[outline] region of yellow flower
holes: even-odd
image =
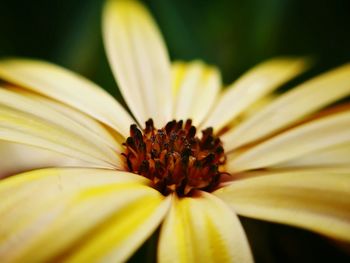
[[[177,62],[170,64],[164,44],[153,20],[143,6],[132,0],[109,0],[105,7],[103,24],[105,45],[112,69],[125,100],[134,118],[103,90],[87,80],[55,65],[40,61],[13,59],[0,61],[0,77],[3,81],[0,91],[0,139],[35,146],[63,154],[81,161],[82,168],[51,168],[32,171],[3,180],[0,184],[0,255],[2,262],[42,262],[46,261],[87,262],[93,261],[116,262],[127,260],[159,226],[158,262],[252,262],[253,258],[238,215],[300,227],[343,241],[350,242],[350,112],[346,106],[314,114],[350,94],[350,65],[345,65],[316,77],[279,96],[271,95],[275,89],[304,70],[307,64],[303,59],[287,58],[272,59],[255,67],[222,92],[220,76],[218,70],[199,61],[189,63]],[[204,130],[201,137],[196,131]]]

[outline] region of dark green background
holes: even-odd
[[[350,1],[265,0],[236,1],[232,0],[212,1],[196,0],[192,1],[180,0],[175,1],[157,0],[145,0],[157,20],[167,42],[172,59],[203,59],[207,62],[219,66],[222,71],[225,83],[230,83],[251,66],[267,58],[284,55],[311,56],[314,60],[314,67],[306,77],[344,63],[350,61]],[[16,56],[33,57],[49,60],[81,73],[104,87],[118,98],[118,93],[103,51],[100,26],[102,0],[40,0],[36,1],[0,0],[0,57]],[[257,262],[345,262],[350,258],[345,251],[350,249],[338,249],[333,242],[306,231],[275,224],[265,223],[253,220],[242,219],[254,251]],[[143,246],[138,256],[142,255],[155,246]]]

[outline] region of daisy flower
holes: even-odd
[[[111,0],[106,3],[103,18],[104,42],[110,64],[130,113],[102,89],[89,81],[65,69],[42,61],[18,59],[0,61],[0,138],[6,141],[29,145],[60,153],[80,161],[80,168],[56,167],[31,171],[5,179],[0,182],[0,255],[2,262],[91,262],[117,262],[126,260],[159,228],[157,255],[158,262],[253,262],[253,257],[238,215],[304,228],[340,241],[350,242],[350,113],[348,105],[328,107],[350,94],[350,65],[345,65],[320,75],[278,96],[272,94],[281,85],[307,69],[307,61],[296,58],[279,58],[270,60],[253,68],[222,92],[219,70],[200,61],[170,63],[163,40],[153,20],[144,6],[134,0]]]

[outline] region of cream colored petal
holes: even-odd
[[[4,141],[0,141],[0,178],[1,178],[16,174],[20,172],[31,170],[38,168],[47,167],[58,166],[56,167],[68,166],[75,167],[73,166],[84,167],[90,167],[91,164],[86,162],[80,161],[57,153],[26,145],[6,142]]]
[[[194,124],[197,125],[205,118],[212,107],[216,99],[221,86],[221,79],[219,71],[215,67],[211,67],[199,61],[189,63],[177,62],[173,64],[172,71],[172,79],[174,102],[174,115],[175,119],[180,120],[192,119]]]
[[[29,258],[34,262],[55,261],[59,258],[68,261],[84,262],[93,260],[106,262],[123,261],[134,252],[151,233],[156,228],[170,203],[160,193],[144,184],[140,176],[122,172],[86,169],[65,170],[61,169],[51,169],[26,174],[5,183],[4,188],[0,183],[0,196],[7,196],[9,189],[13,191],[13,196],[20,205],[7,206],[6,212],[0,228],[1,236],[0,248],[1,258],[5,261],[24,261]],[[11,220],[11,216],[17,216],[16,220]],[[27,194],[31,194],[30,198],[26,198]],[[19,190],[13,190],[15,185]],[[0,208],[4,208],[1,203]]]
[[[350,166],[350,143],[343,143],[345,144],[334,145],[321,150],[310,153],[277,165],[278,168],[296,167],[333,166]]]
[[[116,213],[114,216],[113,221],[107,225],[98,233],[89,240],[85,242],[67,258],[66,262],[86,262],[92,259],[103,262],[123,262],[134,253],[137,249],[157,228],[168,210],[170,203],[170,198],[166,199],[153,189],[149,188],[147,189],[155,191],[151,194],[150,192],[148,198],[140,197],[138,201],[130,204]]]
[[[148,118],[153,118],[157,127],[162,127],[171,119],[172,104],[170,80],[170,64],[165,45],[156,25],[153,19],[144,6],[136,1],[130,0],[119,1],[117,0],[109,0],[105,7],[103,25],[104,41],[108,57],[114,74],[122,94],[132,112],[142,126]]]
[[[310,114],[350,94],[350,64],[330,71],[312,79],[302,84],[283,95],[261,111],[256,113],[252,118],[248,119],[231,131],[221,137],[226,145],[226,150],[230,150],[268,135],[280,130],[292,124]]]
[[[308,154],[312,154],[312,152],[336,145],[350,142],[350,133],[349,129],[350,125],[350,111],[335,114],[304,124],[274,137],[238,155],[228,155],[228,170],[240,171],[244,170],[268,167],[283,162]]]
[[[225,126],[225,130],[229,131],[230,130],[237,126],[244,121],[252,116],[253,116],[259,111],[276,99],[277,95],[278,94],[275,94],[271,93],[259,99],[252,104],[243,112],[238,116],[232,120]]]
[[[119,133],[115,133],[114,131],[108,131],[108,127],[107,129],[106,126],[90,116],[67,105],[62,103],[26,90],[20,88],[8,87],[7,85],[6,89],[17,93],[21,95],[39,102],[56,111],[64,115],[100,137],[108,145],[114,149],[120,149],[120,142],[116,141],[116,138],[121,139],[124,143],[125,139],[123,136],[118,136]]]
[[[108,152],[89,141],[90,138],[83,138],[68,130],[30,114],[4,107],[0,105],[0,139],[12,142],[25,144],[38,147],[56,152],[91,163],[99,167],[110,168],[123,167],[123,163],[121,160],[121,156],[116,154],[112,155]]]
[[[175,199],[171,210],[162,226],[160,236],[158,248],[158,262],[162,263],[175,262],[253,262],[252,256],[246,236],[237,216],[221,201],[212,195],[202,192],[200,197]]]
[[[21,59],[0,60],[0,78],[12,83],[62,102],[90,115],[98,120],[114,129],[124,136],[128,136],[129,132],[129,126],[134,122],[127,112],[123,109],[121,105],[106,92],[96,85],[88,80],[72,72],[58,66],[42,61]]]
[[[336,165],[332,166],[327,166],[293,167],[272,167],[268,169],[254,170],[248,171],[244,171],[237,173],[233,171],[225,170],[229,173],[231,173],[231,177],[229,177],[226,181],[221,183],[220,186],[221,187],[228,185],[235,181],[249,178],[253,177],[257,177],[276,174],[299,173],[308,173],[321,174],[325,173],[329,174],[333,173],[340,174],[340,173],[345,174],[350,174],[350,165]]]
[[[204,123],[205,127],[213,127],[217,132],[236,117],[243,112],[252,104],[256,101],[280,86],[305,70],[307,65],[306,60],[298,58],[275,58],[262,63],[253,68],[236,81],[230,85],[225,93],[221,97],[217,104]]]
[[[231,206],[234,211],[241,215],[258,219],[281,223],[308,229],[333,238],[350,241],[350,174],[338,173],[329,173],[327,171],[312,173],[305,172],[285,173],[277,174],[251,178],[237,181],[226,187],[217,190],[214,194]]]
[[[81,124],[81,122],[77,122],[74,116],[79,116],[79,120],[82,120],[82,114],[77,111],[62,104],[28,93],[0,88],[0,105],[12,108],[24,112],[29,113],[48,122],[61,127],[83,138],[89,138],[89,141],[97,147],[101,148],[109,154],[113,156],[117,152],[121,153],[122,149],[121,145],[115,141],[108,131],[101,126],[94,125],[90,126],[95,129],[99,126],[99,130],[94,131]],[[94,123],[94,119],[90,119],[90,121],[85,124],[90,124]],[[88,117],[83,120],[87,122]],[[99,131],[99,134],[95,133]]]
[[[82,190],[86,188],[117,183],[135,183],[147,185],[149,181],[146,178],[130,173],[112,170],[80,168],[48,168],[46,169],[36,170],[20,174],[4,180],[0,181],[0,195],[8,197],[3,199],[1,203],[0,214],[3,219],[2,225],[5,229],[5,218],[10,218],[6,222],[10,224],[13,219],[24,215],[27,211],[15,209],[20,204],[25,204],[34,208],[38,203],[53,199],[59,194],[63,195]],[[40,194],[35,194],[40,190]]]
[[[252,104],[239,116],[242,122],[243,121],[253,116],[265,107],[272,103],[278,96],[278,94],[276,93],[271,93],[263,97],[256,101]]]

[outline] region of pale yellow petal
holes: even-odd
[[[2,215],[0,250],[1,258],[5,261],[24,261],[29,258],[34,262],[53,261],[57,258],[73,259],[81,253],[87,259],[108,260],[112,253],[118,253],[114,260],[125,260],[152,232],[165,212],[168,201],[163,202],[164,198],[160,193],[144,184],[147,180],[129,173],[92,169],[48,169],[17,176],[3,182],[0,186],[0,196],[5,197],[10,201],[0,204]],[[109,238],[107,244],[98,243],[95,252],[90,249],[88,255],[84,252],[87,246],[107,234]],[[119,227],[118,234],[114,231]]]
[[[129,126],[134,122],[129,115],[115,99],[102,89],[88,80],[70,71],[50,63],[41,61],[24,59],[10,59],[0,61],[0,78],[12,83],[62,102],[90,115],[103,123],[113,128],[121,134],[125,136],[129,135]]]
[[[241,154],[228,156],[228,163],[227,161],[228,170],[235,171],[239,171],[251,169],[262,168],[270,166],[296,158],[332,146],[350,142],[350,134],[349,130],[350,124],[350,111],[335,114],[315,120],[287,131],[249,149]]]
[[[251,117],[254,116],[254,115],[265,107],[272,103],[278,96],[278,94],[276,93],[271,93],[263,97],[256,101],[252,104],[239,116],[241,121],[242,121]]]
[[[16,174],[20,172],[32,170],[37,168],[48,167],[54,167],[52,166],[61,167],[65,166],[76,167],[90,167],[89,163],[81,161],[59,154],[55,152],[44,150],[39,148],[21,144],[11,143],[4,141],[0,141],[0,178],[1,178]]]
[[[11,244],[10,238],[15,235],[15,230],[22,223],[27,222],[32,215],[30,212],[32,210],[34,216],[34,211],[38,209],[37,213],[41,213],[39,208],[46,204],[53,205],[52,203],[62,198],[62,205],[64,197],[70,198],[76,193],[82,190],[93,187],[118,183],[122,183],[145,184],[146,181],[139,176],[122,172],[98,169],[64,168],[53,168],[38,170],[21,174],[2,181],[0,185],[0,194],[3,198],[0,208],[0,214],[2,219],[0,241],[6,243],[5,247]],[[5,253],[7,249],[3,248],[2,252]]]
[[[172,104],[170,76],[170,64],[165,45],[154,21],[144,6],[137,1],[129,0],[109,0],[105,7],[103,25],[104,41],[108,57],[112,70],[117,81],[122,94],[130,109],[142,126],[148,118],[153,118],[157,127],[161,127],[171,118]]]
[[[231,184],[234,181],[248,178],[252,177],[256,177],[276,174],[297,173],[309,173],[320,174],[325,173],[329,174],[333,173],[340,174],[350,174],[350,165],[343,165],[325,166],[299,167],[278,167],[278,166],[267,169],[256,170],[244,171],[237,173],[233,171],[225,170],[232,174],[226,181],[221,183],[220,186],[221,187]]]
[[[350,94],[350,64],[348,64],[323,74],[308,81],[302,84],[283,95],[261,111],[256,113],[252,118],[248,119],[226,134],[224,134],[222,138],[226,145],[226,150],[230,150],[268,135],[280,130],[300,120],[306,116]]]
[[[175,199],[171,210],[162,226],[159,240],[158,251],[158,262],[162,263],[177,262],[253,262],[253,260],[246,236],[237,216],[223,202],[211,195],[206,193],[201,193],[201,196],[194,198],[185,198]]]
[[[175,101],[174,102],[174,119],[181,120],[191,119],[196,126],[205,118],[212,107],[216,99],[221,86],[221,79],[219,71],[215,68],[207,65],[199,61],[189,63],[177,62],[173,64],[172,71],[173,92]]]
[[[231,206],[234,211],[241,215],[258,219],[281,223],[308,229],[333,238],[350,241],[350,174],[338,173],[331,173],[318,171],[314,173],[306,172],[283,173],[250,178],[237,181],[213,193]]]
[[[298,157],[279,164],[277,166],[278,168],[297,167],[332,166],[350,166],[350,143],[343,143],[345,144],[334,145],[330,147],[304,155]]]
[[[92,144],[89,140],[91,138],[83,138],[59,126],[41,119],[33,115],[4,107],[0,105],[0,139],[12,142],[25,144],[38,147],[56,152],[91,163],[99,167],[112,168],[124,166],[123,165],[120,155],[111,155],[96,145]]]
[[[217,132],[232,120],[247,109],[253,103],[265,95],[269,93],[305,70],[307,62],[303,59],[297,58],[275,58],[262,63],[253,68],[236,81],[230,85],[225,93],[221,97],[217,104],[204,123],[204,127],[213,127]]]
[[[34,195],[38,190],[42,190],[42,195],[46,195],[46,198],[53,197],[59,192],[71,192],[93,186],[105,185],[122,182],[129,182],[143,184],[148,184],[149,181],[144,177],[131,173],[112,170],[85,168],[49,168],[47,169],[35,170],[11,177],[11,178],[0,181],[0,193],[12,198],[4,198],[1,203],[1,207],[0,211],[1,217],[5,217],[4,212],[15,204],[18,203],[22,203],[26,201],[31,202],[35,207],[35,202],[46,201],[39,195]]]
[[[135,203],[129,203],[124,207],[118,211],[113,216],[112,220],[105,225],[87,241],[82,243],[72,254],[67,257],[66,262],[86,262],[92,259],[95,261],[106,262],[123,262],[132,255],[143,242],[147,240],[160,224],[168,210],[170,205],[170,198],[165,199],[160,193],[148,187],[148,191],[153,190],[153,192],[149,192],[147,197],[140,197]],[[136,193],[129,193],[130,196]]]
[[[106,127],[106,126],[90,116],[66,104],[60,102],[27,90],[10,86],[6,86],[6,89],[12,91],[39,102],[56,111],[59,112],[92,132],[100,137],[108,145],[114,149],[120,149],[120,142],[116,141],[116,136],[119,139],[118,133],[113,132],[113,135]],[[124,143],[125,138],[121,135],[120,138]]]
[[[232,129],[238,125],[245,120],[256,114],[259,111],[276,99],[277,95],[278,94],[275,94],[271,93],[259,99],[252,104],[243,112],[238,116],[232,120],[227,124],[226,125],[223,131],[224,133],[224,130],[228,131]]]
[[[75,134],[80,137],[85,138],[89,138],[89,141],[105,151],[108,154],[115,155],[118,150],[119,154],[122,150],[121,145],[115,141],[111,135],[101,126],[99,126],[98,134],[94,131],[88,128],[75,120],[73,116],[79,116],[80,121],[82,118],[82,114],[75,110],[64,105],[39,96],[33,95],[29,93],[25,93],[18,91],[6,89],[0,87],[0,105],[8,107],[27,113],[31,114],[49,123],[52,123]],[[91,125],[95,121],[92,118],[87,124]],[[92,125],[92,128],[97,127]],[[87,118],[85,118],[85,123]]]

